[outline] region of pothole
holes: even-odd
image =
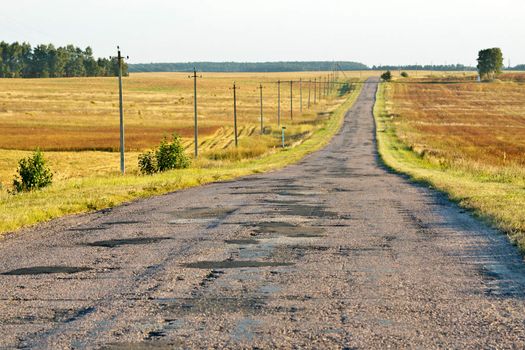
[[[281,235],[289,237],[322,237],[322,233],[326,230],[320,227],[304,226],[296,226],[292,224],[284,222],[261,222],[257,227],[255,231],[260,234],[274,234]]]
[[[260,243],[260,241],[255,239],[233,239],[229,240],[225,240],[225,244],[245,245],[255,245]]]
[[[85,232],[94,231],[99,231],[108,229],[108,227],[83,227],[79,228],[71,228],[66,231],[78,232],[82,232],[87,231]]]
[[[278,209],[285,215],[310,217],[331,218],[337,218],[338,216],[336,213],[329,211],[322,207],[318,206],[306,205],[297,204],[293,205],[284,206]]]
[[[89,246],[101,247],[112,248],[119,247],[125,245],[140,245],[157,243],[162,241],[172,239],[169,237],[139,237],[135,238],[121,239],[105,240],[97,241],[85,244]]]
[[[164,300],[162,299],[159,300],[159,305],[162,310],[178,317],[186,315],[197,314],[214,314],[235,313],[239,312],[246,313],[258,313],[262,311],[265,306],[264,298],[241,298],[225,297],[223,298],[192,298]]]
[[[36,267],[31,267],[15,269],[7,272],[2,273],[2,275],[30,275],[53,274],[60,274],[58,273],[67,274],[73,274],[86,271],[92,270],[92,268],[84,267],[60,266],[34,266]]]
[[[223,261],[202,261],[190,263],[183,264],[182,266],[187,268],[208,269],[222,269],[245,268],[271,267],[286,266],[290,266],[295,264],[287,262],[261,261],[243,261],[225,260]]]
[[[279,200],[269,199],[265,199],[261,202],[269,204],[284,205],[290,205],[303,203],[303,201],[299,200]]]
[[[121,221],[105,222],[101,224],[106,225],[128,225],[144,223],[140,221],[136,221],[130,220],[128,221]]]
[[[171,212],[176,216],[181,219],[210,219],[223,218],[231,214],[237,210],[237,208],[232,208],[224,207],[214,208],[199,207],[195,208],[189,208],[181,211]]]

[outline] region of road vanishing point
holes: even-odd
[[[282,170],[194,188],[134,202],[111,209],[63,218],[12,234],[0,241],[0,348],[77,349],[270,348],[351,349],[418,348],[500,349],[525,347],[525,269],[521,255],[505,236],[485,225],[432,189],[414,183],[382,166],[376,150],[373,108],[378,81],[369,79],[354,106],[347,113],[342,128],[327,147]]]

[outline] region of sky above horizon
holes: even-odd
[[[525,21],[521,18],[525,12],[525,0],[447,0],[433,1],[411,0],[326,0],[322,1],[302,0],[197,0],[190,1],[166,0],[96,0],[86,1],[64,0],[19,0],[3,3],[0,13],[0,41],[25,41],[33,44],[52,43],[58,46],[69,44],[82,47],[91,46],[96,57],[114,56],[118,44],[131,63],[209,61],[239,61],[243,62],[327,60],[361,62],[370,66],[384,64],[445,64],[458,63],[475,66],[478,51],[483,48],[501,47],[505,58],[505,65],[525,63],[525,47],[524,43]]]

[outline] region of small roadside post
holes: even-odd
[[[282,129],[282,148],[285,148],[285,131],[286,127],[283,126]]]

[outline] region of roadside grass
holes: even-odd
[[[292,135],[298,133],[302,136],[291,140],[286,149],[268,146],[276,141],[276,135],[281,132],[275,128],[267,134],[250,138],[242,138],[238,149],[228,148],[212,148],[203,152],[203,156],[196,160],[189,169],[175,170],[151,176],[140,176],[133,170],[122,176],[102,168],[99,175],[80,174],[81,176],[57,181],[49,187],[38,191],[13,196],[4,191],[0,193],[0,232],[4,233],[37,223],[66,215],[111,207],[132,200],[170,192],[207,183],[227,180],[246,175],[278,169],[300,160],[306,155],[319,149],[326,145],[341,126],[345,114],[355,101],[361,90],[361,83],[347,96],[334,100],[331,117],[318,119],[307,125],[295,125],[290,131]],[[71,152],[77,162],[92,162],[94,158],[89,157],[83,152]],[[95,157],[102,157],[101,162],[114,161],[118,154],[100,154],[93,152]],[[64,155],[45,152],[52,163]],[[22,151],[14,151],[14,157],[20,156]],[[71,168],[78,169],[78,164]]]
[[[395,171],[407,174],[415,181],[424,183],[448,194],[449,198],[507,234],[513,243],[525,252],[525,169],[523,165],[523,139],[511,133],[522,133],[524,120],[522,112],[525,107],[523,98],[525,94],[514,83],[472,84],[457,86],[433,85],[431,90],[424,90],[429,86],[421,87],[382,83],[379,88],[374,113],[376,119],[378,151],[384,163]],[[465,123],[471,123],[465,130]],[[509,153],[505,157],[505,148]],[[428,123],[435,125],[428,128]]]

